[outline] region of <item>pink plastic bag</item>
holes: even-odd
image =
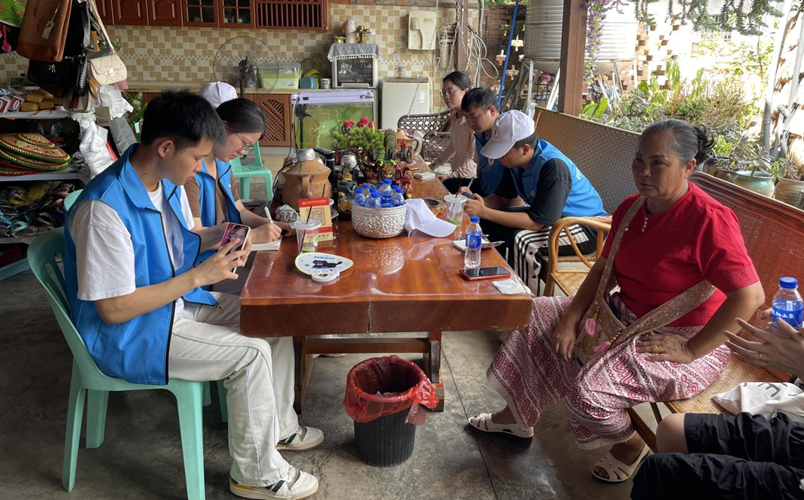
[[[401,359],[396,355],[365,360],[352,368],[347,377],[347,386],[343,404],[347,413],[355,422],[366,423],[386,415],[395,414],[410,408],[407,419],[408,424],[422,425],[426,419],[426,413],[420,409],[419,404],[432,409],[438,404],[438,398],[432,385],[424,373],[415,363]],[[392,396],[382,396],[377,393],[396,393]]]

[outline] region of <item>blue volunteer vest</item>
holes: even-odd
[[[581,217],[602,216],[607,214],[603,206],[601,198],[589,181],[571,160],[548,142],[543,140],[539,140],[537,149],[530,163],[525,170],[520,167],[513,169],[514,183],[519,196],[532,206],[538,196],[538,183],[542,167],[548,160],[559,159],[563,161],[569,169],[572,182],[571,191],[563,208],[562,217],[574,216]]]
[[[70,210],[65,223],[65,243],[64,266],[68,299],[70,303],[72,320],[98,367],[105,374],[135,383],[161,385],[168,383],[168,354],[175,309],[175,301],[121,324],[109,325],[102,320],[93,302],[78,300],[76,248],[69,231]],[[133,145],[120,159],[91,181],[76,201],[75,206],[87,200],[100,200],[113,208],[131,235],[135,258],[136,287],[143,287],[164,282],[191,269],[198,261],[200,238],[186,228],[177,191],[163,181],[163,191],[173,212],[164,215],[178,218],[181,223],[185,259],[181,268],[175,270],[170,259],[161,214],[153,205],[144,186],[128,159],[138,145]],[[185,301],[207,305],[216,305],[215,297],[197,287],[182,297]]]
[[[494,194],[497,190],[505,172],[505,167],[498,161],[490,160],[481,154],[481,150],[489,140],[484,133],[475,133],[476,142],[475,143],[477,155],[478,179],[482,196],[488,196]]]
[[[209,172],[206,165],[202,160],[202,170],[196,174],[195,179],[199,188],[200,221],[204,227],[212,227],[216,225],[216,183],[220,184],[221,190],[225,194],[226,212],[226,218],[228,222],[241,223],[241,218],[236,206],[231,190],[232,175],[231,165],[216,158],[216,162],[218,177],[217,181]],[[198,262],[203,262],[216,252],[215,248],[202,253]]]

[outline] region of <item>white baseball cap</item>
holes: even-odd
[[[519,111],[508,111],[500,115],[493,127],[491,137],[487,144],[482,148],[481,153],[484,157],[491,159],[498,159],[505,155],[513,146],[516,142],[531,136],[534,133],[535,129],[533,120],[525,114]]]
[[[204,85],[202,88],[197,94],[205,99],[216,109],[220,104],[238,98],[238,94],[233,86],[224,82],[214,82]]]

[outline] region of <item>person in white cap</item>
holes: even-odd
[[[601,198],[589,181],[568,157],[546,141],[539,140],[532,119],[519,111],[510,111],[500,115],[493,127],[491,137],[480,153],[485,157],[496,161],[507,169],[494,194],[485,197],[475,194],[475,199],[468,199],[465,206],[466,214],[482,217],[481,225],[491,240],[505,240],[508,259],[518,275],[538,294],[539,249],[547,246],[550,228],[558,219],[569,216],[586,217],[606,215]],[[582,252],[593,252],[596,236],[592,230],[576,224],[570,229]],[[509,207],[511,200],[520,197],[528,205],[523,207]],[[565,251],[571,251],[571,244],[567,239]]]
[[[197,94],[205,99],[215,108],[216,108],[225,102],[238,98],[238,95],[235,88],[229,84],[224,82],[212,82],[203,86]]]

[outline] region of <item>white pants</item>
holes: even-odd
[[[294,354],[292,338],[278,337],[267,339],[246,337],[239,330],[240,303],[237,296],[212,292],[218,302],[219,306],[203,306],[186,303],[183,313],[174,323],[169,352],[169,376],[192,381],[212,381],[223,380],[227,389],[229,449],[233,460],[231,475],[239,483],[250,486],[269,486],[286,477],[289,465],[276,449],[276,443],[298,431],[298,418],[293,408],[294,396]]]

